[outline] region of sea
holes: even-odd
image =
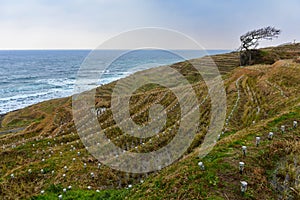
[[[74,87],[79,69],[90,54],[92,50],[0,50],[0,114],[4,114],[16,110],[50,99],[66,97],[74,94]],[[99,72],[101,76],[96,84],[101,85],[120,79],[138,71],[153,67],[175,63],[188,59],[197,58],[207,55],[214,55],[229,52],[229,50],[209,50],[205,51],[185,50],[175,50],[171,53],[163,50],[138,50],[129,52],[125,50],[98,50],[102,52],[101,61],[101,65],[111,66],[104,71]],[[111,62],[112,59],[119,55],[123,55],[118,58]]]

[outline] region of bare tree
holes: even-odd
[[[245,57],[248,59],[246,59],[248,63],[244,62],[246,64],[250,64],[252,59],[251,50],[256,48],[259,44],[259,41],[264,39],[267,40],[271,40],[278,37],[278,36],[281,32],[281,30],[277,29],[274,27],[269,26],[264,28],[263,28],[247,32],[247,33],[241,36],[240,37],[241,45],[239,49],[241,53],[241,64],[242,62],[242,57],[245,58]],[[244,59],[243,59],[244,61],[246,60]]]

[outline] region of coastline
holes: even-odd
[[[228,113],[234,113],[227,123],[224,130],[216,143],[217,147],[206,158],[200,159],[205,165],[205,171],[199,170],[199,146],[203,143],[202,136],[207,133],[207,126],[210,120],[210,103],[206,100],[205,83],[201,81],[187,62],[180,62],[170,67],[181,72],[194,83],[198,98],[205,102],[200,111],[201,116],[198,137],[195,137],[186,154],[164,169],[152,175],[130,176],[132,190],[128,190],[128,180],[127,176],[103,165],[91,156],[77,131],[79,127],[74,124],[72,112],[72,103],[70,96],[61,100],[54,99],[6,114],[1,114],[3,126],[0,133],[3,158],[0,163],[3,167],[4,193],[7,197],[22,198],[30,198],[34,196],[54,198],[61,194],[64,186],[60,187],[60,183],[72,186],[72,190],[68,190],[66,194],[75,199],[84,199],[86,193],[96,196],[102,193],[113,195],[122,195],[134,199],[141,196],[158,197],[165,199],[174,197],[173,185],[164,184],[158,188],[152,185],[163,177],[177,177],[179,190],[175,194],[186,194],[186,184],[191,185],[197,193],[192,193],[186,198],[195,199],[199,197],[199,191],[204,191],[215,200],[215,192],[229,191],[225,194],[231,199],[240,199],[239,184],[241,177],[236,163],[238,152],[241,152],[240,145],[248,145],[249,155],[246,159],[247,172],[257,171],[258,166],[264,169],[275,170],[277,166],[269,163],[278,163],[277,150],[286,149],[291,144],[297,145],[294,141],[299,129],[291,129],[293,120],[299,121],[299,107],[295,108],[290,102],[299,102],[299,75],[300,65],[290,60],[286,60],[287,55],[290,59],[295,55],[289,52],[285,54],[278,51],[285,59],[274,64],[266,64],[262,63],[255,66],[240,68],[238,56],[236,52],[211,57],[220,70],[226,88]],[[134,139],[128,134],[123,134],[122,130],[116,129],[112,111],[101,113],[98,119],[103,132],[108,138],[125,151],[148,152],[154,152],[172,140],[177,129],[176,125],[182,117],[178,100],[166,90],[161,90],[156,87],[148,87],[139,89],[132,100],[132,119],[138,122],[144,122],[148,120],[147,112],[151,106],[160,103],[164,106],[164,110],[169,114],[168,121],[164,129],[159,131],[155,137],[140,139]],[[108,83],[99,88],[95,102],[98,108],[109,108],[110,96],[114,83]],[[254,175],[242,174],[251,180],[250,188],[261,183],[261,178],[267,178],[264,170],[259,170]],[[292,77],[282,76],[285,84],[284,91],[288,98],[282,96],[280,92],[275,86],[280,85],[281,81],[275,78],[280,74],[288,74]],[[267,139],[268,130],[280,130],[281,125],[286,125],[285,134],[276,134],[272,141]],[[224,185],[216,190],[215,186],[207,181],[211,180],[211,174],[228,184]],[[253,198],[260,198],[262,193],[269,196],[274,193],[263,193],[269,191],[267,185],[253,194]],[[92,130],[93,126],[88,118],[82,117],[81,122],[85,129]],[[254,147],[253,140],[259,132],[263,142],[258,147]],[[53,185],[59,189],[54,192],[48,191]],[[112,177],[120,177],[111,186]],[[26,191],[18,190],[21,184],[26,187]],[[266,115],[257,112],[258,107],[261,112],[270,113]],[[265,80],[272,80],[272,84],[266,84]],[[263,158],[268,158],[272,162],[265,162]],[[95,176],[87,178],[92,171]],[[232,174],[233,179],[228,179],[228,174]],[[263,98],[266,91],[271,92]],[[244,86],[239,80],[246,81]],[[137,188],[142,188],[139,192],[135,192]],[[191,177],[196,177],[187,180],[187,175]],[[33,184],[26,184],[30,179]],[[79,179],[73,180],[75,174]],[[27,128],[20,132],[26,124]],[[202,187],[201,182],[207,183]],[[89,187],[97,191],[92,192]],[[282,144],[282,140],[288,141]],[[214,175],[216,168],[218,173]],[[41,195],[40,191],[46,192]],[[25,192],[35,190],[31,193]],[[277,102],[271,104],[267,102]]]
[[[18,111],[18,110],[26,108],[33,105],[41,103],[46,101],[63,98],[67,98],[72,97],[73,94],[68,94],[64,95],[55,97],[49,97],[49,99],[41,99],[33,102],[25,103],[20,102],[21,106],[17,107],[13,110],[8,110],[6,113],[4,109],[2,114],[1,112],[0,115],[7,115],[8,113]],[[216,49],[212,49],[210,50],[206,50],[206,51],[205,55],[201,55],[198,57],[193,58],[189,58],[185,59],[186,60],[172,62],[168,64],[164,64],[149,68],[149,69],[163,66],[166,65],[171,65],[175,64],[179,62],[184,62],[191,59],[200,59],[205,56],[211,56],[220,55],[231,52],[231,50]],[[115,81],[117,81],[123,78],[125,78],[133,74],[141,71],[148,70],[148,69],[140,69],[129,74],[124,77],[116,77],[116,79],[106,83],[97,85],[96,87],[98,87],[109,84]],[[38,52],[39,50],[12,50],[15,51],[29,51]],[[57,51],[55,50],[40,50],[42,51]],[[79,51],[77,50],[67,50],[66,51]],[[65,50],[60,50],[58,50],[62,52]],[[21,105],[24,104],[23,106]]]

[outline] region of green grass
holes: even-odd
[[[94,190],[86,190],[75,188],[76,189],[73,188],[65,193],[61,192],[63,191],[63,187],[60,185],[52,185],[47,189],[46,189],[44,194],[38,195],[31,198],[31,200],[54,200],[58,199],[58,195],[62,195],[64,200],[72,200],[76,199],[89,200],[97,200],[101,199],[106,200],[120,200],[125,199],[126,195],[131,191],[127,189],[119,190],[102,190],[98,192]]]
[[[31,119],[32,120],[24,119],[15,119],[8,123],[7,126],[7,127],[12,128],[19,127],[23,127],[32,123],[37,123],[41,122],[44,118],[45,117],[39,117],[41,118]]]
[[[300,68],[295,68],[296,72],[289,73],[289,68],[284,67],[264,68],[260,66],[261,70],[254,70],[246,67],[234,69],[238,66],[237,53],[213,56],[223,76],[227,94],[227,109],[230,113],[237,98],[235,83],[240,76],[245,75],[240,83],[241,99],[220,140],[209,154],[201,159],[197,156],[197,152],[203,140],[208,128],[210,117],[210,106],[208,101],[201,106],[198,133],[192,144],[184,155],[171,165],[158,172],[140,175],[122,173],[105,166],[97,168],[98,161],[91,156],[81,143],[74,142],[79,140],[72,118],[71,98],[66,98],[44,102],[10,114],[3,119],[7,127],[17,127],[26,126],[24,132],[4,135],[0,137],[0,146],[6,147],[0,151],[1,160],[0,189],[5,199],[58,199],[58,195],[62,194],[64,199],[238,199],[276,199],[277,193],[270,183],[275,173],[277,184],[283,184],[282,178],[288,173],[291,179],[295,179],[295,170],[292,165],[293,159],[299,152],[299,129],[292,129],[292,120],[300,120],[299,94],[298,83],[292,84],[287,79],[296,80],[300,79]],[[136,94],[131,100],[130,112],[137,115],[133,120],[140,124],[147,122],[149,107],[156,100],[162,98],[159,103],[166,108],[171,106],[177,101],[173,94],[165,94],[156,84],[149,84],[136,90]],[[155,151],[170,141],[176,133],[162,135],[159,139],[155,136],[150,143],[149,138],[141,140],[146,144],[142,146],[139,139],[123,134],[119,128],[107,129],[105,134],[118,145],[123,148],[126,142],[139,148],[130,151],[143,152]],[[186,61],[173,66],[192,83],[198,97],[201,102],[207,92],[207,88],[193,68]],[[97,89],[96,101],[97,107],[110,107],[109,96],[112,92],[113,83]],[[102,128],[108,128],[114,125],[112,113],[109,111],[98,119],[101,123],[105,122]],[[167,128],[179,119],[179,107],[168,113]],[[269,80],[282,87],[288,98],[282,97],[276,88],[265,84],[264,80]],[[241,197],[240,186],[241,179],[246,181],[250,184],[245,195]],[[246,162],[245,174],[238,174],[238,161]],[[255,138],[258,134],[263,138],[259,147],[255,147]],[[248,156],[243,158],[241,148],[245,144],[248,148]],[[275,132],[274,140],[270,141],[266,138],[269,131]],[[62,179],[63,169],[65,165],[69,168],[66,179]],[[279,134],[281,125],[286,125],[287,134]],[[200,160],[205,164],[205,171],[200,170],[197,164]],[[62,188],[72,185],[72,189],[63,194]],[[89,178],[90,172],[95,172],[96,179]],[[258,105],[261,109],[261,113],[257,116],[256,111]],[[290,74],[277,79],[277,74]],[[134,188],[127,190],[127,184],[132,184]],[[88,167],[84,170],[83,163],[87,163]],[[11,173],[15,174],[15,179],[10,178]],[[87,190],[88,185],[92,186],[93,190]],[[71,144],[77,149],[71,151]],[[39,173],[42,167],[46,173]],[[45,190],[45,194],[41,195],[40,190]],[[284,192],[292,196],[290,190]],[[80,156],[76,156],[78,151],[82,152]],[[16,148],[11,148],[12,144],[16,144]],[[144,183],[140,184],[140,179],[144,179]],[[31,174],[27,173],[28,169],[32,170]],[[63,157],[58,153],[63,151]],[[49,158],[50,151],[54,151]],[[102,190],[96,192],[97,187]],[[40,161],[45,157],[45,162]],[[288,160],[283,163],[282,159]],[[54,170],[54,175],[50,174]],[[253,119],[256,123],[252,124]],[[71,160],[75,157],[76,161]]]
[[[300,109],[298,106],[295,112],[291,112],[285,115],[283,115],[273,121],[269,123],[268,124],[269,127],[273,127],[277,124],[279,124],[287,120],[288,119],[295,119],[299,118]],[[292,120],[289,124],[289,125],[292,124]]]

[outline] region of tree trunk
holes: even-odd
[[[251,65],[252,57],[252,53],[250,49],[248,52],[249,54],[248,58],[249,57],[248,65]]]

